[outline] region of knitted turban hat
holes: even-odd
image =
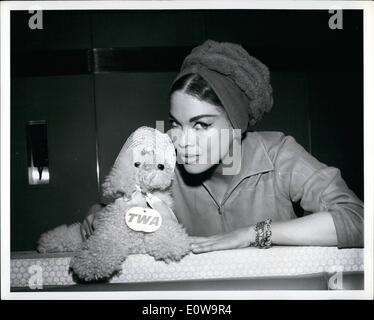
[[[206,80],[217,95],[226,111],[229,119],[234,128],[241,129],[244,133],[247,129],[248,125],[253,125],[262,118],[263,114],[270,111],[273,105],[272,88],[270,84],[270,74],[268,68],[257,59],[249,55],[247,51],[241,46],[237,44],[224,42],[220,43],[212,40],[207,40],[201,45],[193,49],[183,62],[180,72],[174,81],[174,83],[179,79],[187,74],[196,73]]]

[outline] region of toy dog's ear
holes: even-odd
[[[171,132],[170,130],[166,133],[162,134],[162,136],[164,140],[164,146],[163,148],[165,156],[165,159],[172,169],[173,172],[176,164],[176,151],[174,145],[172,141],[173,137],[171,136]]]
[[[110,172],[106,177],[102,186],[102,193],[105,198],[109,198],[113,200],[123,196],[130,196],[134,190],[135,182],[134,168],[132,152],[126,152],[127,150],[122,149],[117,158]]]

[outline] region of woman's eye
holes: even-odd
[[[212,125],[210,124],[209,124],[202,122],[196,122],[194,128],[197,129],[206,129],[210,126]]]
[[[140,162],[135,162],[134,165],[135,167],[139,167],[140,166]]]
[[[178,123],[177,122],[173,120],[169,120],[171,127],[174,128],[178,126]]]

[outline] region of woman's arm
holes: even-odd
[[[279,245],[312,246],[337,246],[337,237],[334,223],[331,215],[327,212],[320,212],[300,218],[279,222],[272,223],[272,245]],[[253,226],[249,227],[241,228],[234,231],[209,237],[191,237],[192,241],[191,248],[194,253],[201,253],[210,251],[240,248],[248,247],[251,243],[255,242],[256,233]]]
[[[278,245],[293,245],[316,246],[337,246],[337,236],[335,227],[332,216],[329,212],[318,212],[304,217],[280,222],[276,222],[272,224],[272,243]]]
[[[342,178],[339,170],[321,163],[307,152],[290,136],[283,139],[280,149],[272,152],[276,154],[275,167],[275,175],[276,189],[279,195],[295,202],[299,201],[304,210],[313,213],[306,216],[285,221],[273,222],[272,227],[272,243],[276,245],[333,246],[338,246],[339,248],[363,246],[363,204],[347,186]],[[245,247],[255,240],[254,226],[239,229],[231,232],[210,237],[194,237],[192,247],[195,252],[204,252],[214,250],[227,249]]]
[[[294,245],[305,246],[309,245],[322,246],[337,246],[337,238],[334,223],[330,213],[326,212],[319,212],[303,217],[286,221],[272,223],[272,241],[273,245]],[[210,251],[231,249],[248,247],[251,243],[255,242],[256,233],[253,226],[241,228],[231,232],[216,235],[208,237],[191,237],[191,250],[195,253],[201,253]],[[96,204],[90,208],[89,213],[82,225],[87,237],[93,233],[92,225],[96,215],[104,206],[100,204]],[[153,203],[159,212],[169,213],[170,209],[164,202],[159,203]]]
[[[335,227],[336,237],[337,241],[336,245],[340,248],[359,247],[363,247],[363,220],[364,212],[363,202],[348,187],[341,175],[340,170],[334,167],[329,167],[316,159],[309,153],[290,136],[286,136],[276,153],[275,168],[275,184],[277,193],[281,196],[294,202],[300,201],[301,207],[307,212],[312,213],[310,217],[301,218],[309,223],[313,231],[306,230],[300,231],[296,226],[295,231],[296,236],[302,236],[302,231],[312,236],[312,232],[315,230],[317,235],[328,227],[324,224],[330,221],[330,225]],[[332,224],[330,219],[319,220],[321,212],[328,213],[327,217],[332,218]],[[325,233],[327,246],[331,238]],[[298,222],[292,222],[292,225],[299,226]],[[318,232],[318,227],[322,229]],[[315,224],[317,230],[314,229]]]

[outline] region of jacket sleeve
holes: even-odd
[[[363,209],[363,203],[348,187],[342,177],[339,169],[333,167],[329,167],[319,161],[310,154],[290,136],[285,136],[282,140],[276,154],[274,168],[275,166],[276,186],[281,194],[295,202],[299,201],[303,209],[312,213],[323,211],[328,211],[332,217],[336,228],[338,248],[363,247],[364,242],[363,233],[364,228]]]

